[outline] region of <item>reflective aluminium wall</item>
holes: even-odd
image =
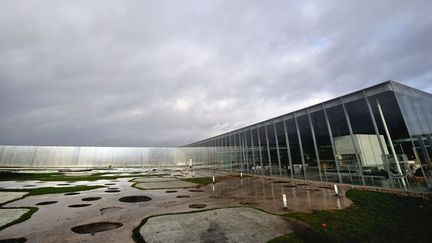
[[[174,148],[124,147],[72,147],[50,146],[0,146],[0,167],[108,167],[111,165],[112,167],[159,166],[174,166],[179,163],[183,163],[186,159],[182,153],[183,149]]]
[[[388,81],[381,84],[294,112],[224,134],[185,146],[201,152],[192,156],[199,161],[207,161],[209,167],[233,171],[240,171],[263,175],[284,176],[301,179],[366,185],[414,190],[427,190],[432,188],[432,136],[432,95],[392,81]]]

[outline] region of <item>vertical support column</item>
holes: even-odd
[[[425,134],[427,140],[429,145],[429,156],[431,159],[432,155],[432,138],[431,134]]]
[[[316,156],[320,181],[322,181],[322,178],[321,165],[318,151],[317,146],[315,134],[312,121],[311,120],[310,112],[308,108],[307,110],[309,123],[311,131],[313,143],[314,144],[314,148]]]
[[[246,167],[247,169],[247,163],[245,153],[246,148],[245,146],[244,135],[245,137],[244,132],[245,131],[240,131],[239,133],[239,137],[241,144],[241,148],[242,164],[242,170],[243,172]]]
[[[244,153],[246,164],[247,173],[251,172],[250,171],[250,164],[248,152],[249,150],[249,145],[247,141],[247,134],[246,130],[243,131],[244,147]]]
[[[253,136],[253,129],[251,126],[250,131],[251,147],[252,156],[253,172],[255,175],[256,173],[256,167],[255,154],[255,150]]]
[[[225,162],[224,168],[225,166],[227,170],[230,170],[230,159],[229,157],[230,141],[228,133],[226,136],[226,140],[225,143],[226,141],[225,152],[225,160],[224,164]]]
[[[422,153],[426,163],[429,165],[431,165],[431,159],[428,153],[426,146],[424,142],[423,137],[422,135],[418,135],[414,136],[416,137]]]
[[[343,98],[342,96],[341,98],[340,98],[343,109],[348,127],[350,134],[352,142],[352,144],[354,149],[357,162],[359,169],[360,176],[362,183],[362,185],[366,185],[365,180],[364,178],[362,165],[358,150],[357,150],[354,138],[354,136],[348,113],[347,112]]]
[[[265,132],[266,140],[267,151],[268,159],[268,163],[270,175],[272,175],[272,169],[271,156],[269,143],[267,127],[267,124],[264,123]]]
[[[257,134],[258,138],[259,152],[260,163],[261,169],[261,174],[264,175],[263,164],[262,156],[261,141],[260,134],[258,126],[257,127]]]
[[[290,172],[291,178],[295,179],[294,178],[293,170],[292,159],[291,155],[290,144],[288,134],[285,121],[286,121],[284,116],[282,119],[284,130],[286,142],[288,158],[289,165],[290,169]]]
[[[234,163],[233,164],[233,168],[237,168],[237,167],[239,163],[237,151],[238,149],[238,145],[236,139],[236,135],[237,134],[233,133],[233,145],[234,143],[233,150],[233,159]]]
[[[328,130],[330,140],[332,148],[333,155],[335,160],[336,168],[339,181],[339,183],[342,183],[342,177],[340,172],[339,163],[337,156],[336,149],[335,150],[335,145],[331,128],[327,113],[324,103],[322,105],[323,107],[326,123]]]
[[[233,172],[233,166],[234,162],[233,153],[234,141],[233,143],[232,135],[229,135],[229,151],[230,165],[230,169],[231,167],[230,171]]]
[[[392,174],[390,170],[390,166],[386,156],[384,146],[382,143],[382,142],[379,131],[373,112],[371,105],[367,96],[366,91],[363,90],[363,95],[366,102],[371,120],[377,137],[382,155],[381,157],[382,157],[386,171],[390,180],[391,186],[394,187],[393,178]]]
[[[279,147],[278,135],[276,127],[276,123],[274,119],[273,122],[273,127],[275,138],[277,154],[278,162],[279,172],[279,176],[282,176],[282,170],[280,154]]]
[[[302,165],[304,175],[304,179],[307,180],[306,167],[305,163],[304,154],[302,146],[302,142],[301,137],[300,130],[299,130],[297,118],[295,113],[294,112],[294,116],[296,128],[299,144],[300,151],[301,155]]]
[[[215,170],[219,167],[221,159],[221,154],[222,140],[219,136],[216,141],[216,146],[215,150],[216,154],[216,158],[213,168]]]
[[[431,162],[431,159],[428,153],[426,146],[424,142],[423,137],[422,135],[416,135],[415,138],[416,136],[419,145],[426,163],[427,164],[430,166],[431,164],[432,166]]]
[[[377,99],[376,103],[377,102],[378,111],[380,115],[380,117],[382,121],[387,138],[389,140],[390,146],[391,151],[395,161],[398,172],[400,174],[402,183],[405,188],[406,185],[405,180],[404,180],[402,171],[400,167],[399,161],[397,157],[397,155],[395,151],[391,136],[388,129],[387,124],[380,105],[379,101]]]

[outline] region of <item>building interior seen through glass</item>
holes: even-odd
[[[335,182],[412,190],[430,190],[432,186],[431,160],[432,156],[432,95],[392,81],[388,81],[381,84],[297,111],[256,124],[185,146],[192,149],[203,151],[202,153],[191,152],[190,156],[198,164],[206,165],[213,168],[256,174],[288,177],[309,180]]]

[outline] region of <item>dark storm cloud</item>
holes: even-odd
[[[181,145],[260,121],[380,82],[393,79],[432,93],[432,33],[432,18],[429,13],[432,5],[429,1],[375,1],[368,3],[361,1],[188,1],[21,1],[3,0],[0,4],[0,144],[94,145],[99,146],[158,146]]]

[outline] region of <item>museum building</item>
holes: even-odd
[[[432,189],[432,95],[394,81],[387,81],[377,85],[296,111],[255,124],[184,146],[187,150],[185,157],[214,169],[218,169],[263,175],[288,177],[308,180],[334,182],[416,190]]]

